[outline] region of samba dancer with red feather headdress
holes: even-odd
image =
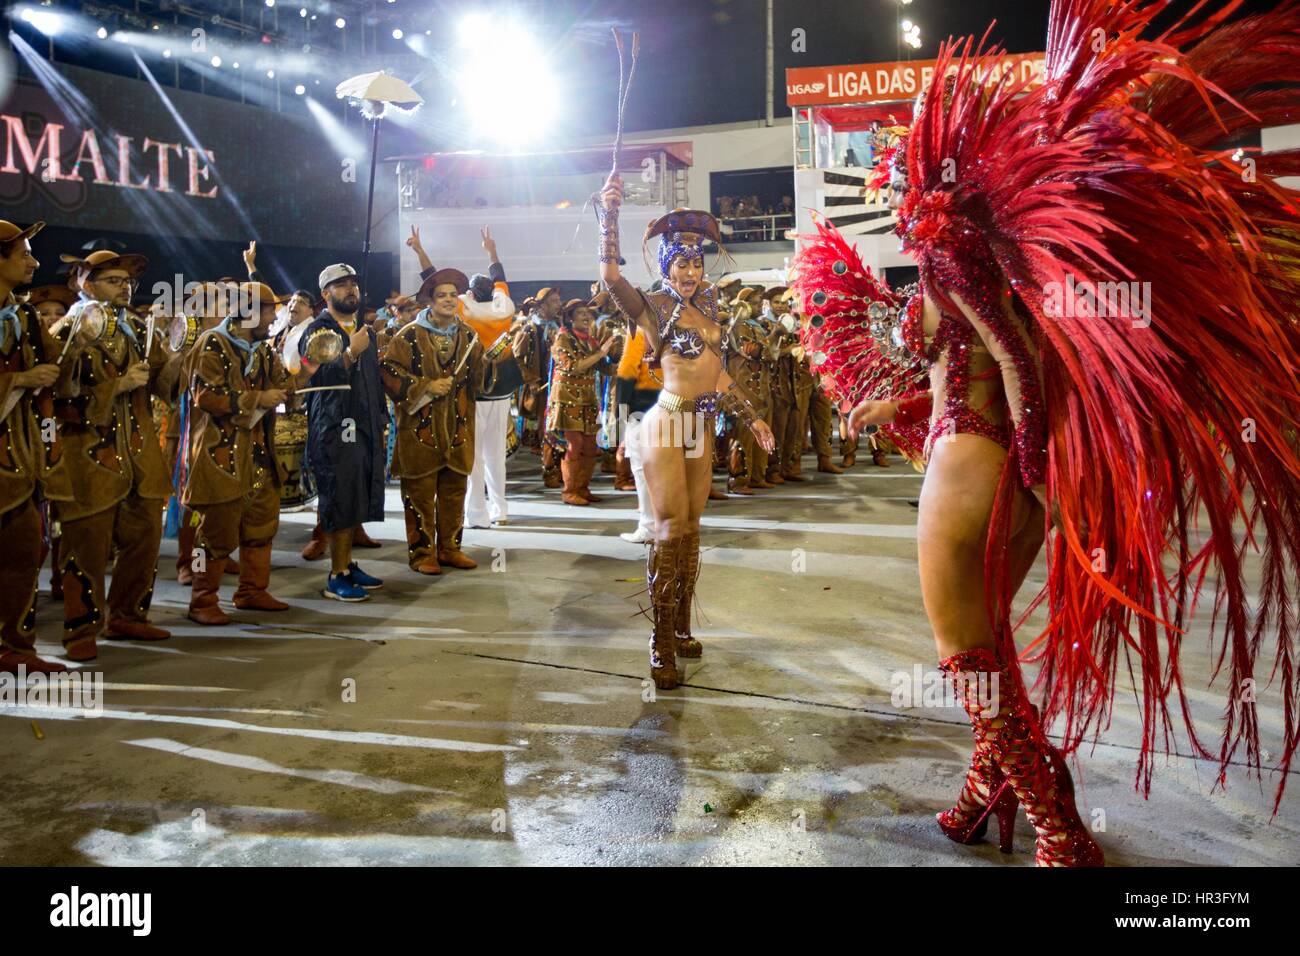
[[[960,843],[978,839],[995,813],[1007,848],[1017,803],[1035,826],[1039,865],[1099,865],[1103,855],[1077,816],[1069,772],[1062,758],[1107,724],[1121,666],[1142,704],[1138,787],[1148,794],[1154,750],[1173,736],[1172,696],[1196,754],[1211,756],[1194,729],[1180,673],[1179,646],[1202,586],[1214,586],[1218,667],[1227,667],[1228,700],[1219,751],[1220,783],[1239,748],[1259,771],[1257,714],[1239,691],[1254,676],[1264,634],[1275,631],[1274,672],[1282,684],[1286,725],[1275,810],[1299,740],[1294,591],[1300,560],[1300,464],[1293,428],[1300,401],[1300,276],[1295,267],[1297,194],[1273,179],[1300,171],[1300,154],[1275,152],[1246,162],[1215,146],[1249,129],[1293,121],[1300,75],[1300,4],[1288,0],[1271,13],[1224,24],[1241,2],[1222,2],[1157,34],[1152,25],[1170,0],[1056,0],[1051,9],[1045,80],[1038,88],[997,73],[1001,53],[970,41],[945,45],[911,131],[895,196],[900,234],[920,266],[921,290],[901,315],[905,336],[932,364],[933,403],[918,532],[923,596],[945,672],[1000,681],[996,711],[961,680],[976,747],[957,806],[939,816],[943,831]],[[1048,538],[1047,626],[1025,659],[1037,663],[1042,722],[1027,699],[1009,604]],[[853,413],[854,428],[891,421],[898,405],[869,396]],[[1247,543],[1261,554],[1262,586],[1252,609],[1248,604],[1243,559]],[[1059,717],[1063,744],[1058,751],[1042,730]]]

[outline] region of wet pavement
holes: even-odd
[[[294,608],[279,614],[232,611],[233,577],[222,592],[232,625],[205,629],[183,618],[189,592],[170,578],[175,542],[165,541],[153,618],[175,636],[157,644],[102,642],[99,659],[81,669],[106,681],[101,717],[47,704],[0,708],[0,741],[5,757],[0,864],[703,864],[1032,865],[1032,831],[1021,814],[1012,857],[987,844],[963,848],[945,840],[932,819],[958,792],[970,750],[970,732],[960,709],[899,701],[894,689],[934,679],[934,650],[919,600],[914,535],[920,476],[897,458],[888,470],[862,464],[840,477],[805,472],[812,480],[707,507],[696,631],[706,654],[686,664],[685,686],[656,695],[648,681],[643,585],[644,548],[617,538],[633,526],[635,497],[598,482],[603,504],[571,508],[540,486],[533,458],[512,463],[510,524],[466,533],[465,548],[481,567],[426,579],[407,570],[399,497],[389,489],[387,521],[366,527],[386,545],[356,557],[387,584],[368,604],[344,605],[320,597],[327,566],[298,558],[314,516],[285,514],[275,553],[273,591]],[[1279,815],[1271,816],[1276,775],[1257,780],[1235,767],[1226,790],[1214,789],[1216,766],[1183,756],[1159,758],[1150,801],[1133,791],[1138,735],[1130,696],[1121,695],[1112,725],[1081,759],[1080,808],[1114,865],[1300,864],[1300,783],[1293,779]],[[1205,690],[1212,663],[1202,629],[1192,628],[1183,655],[1193,705],[1212,742],[1222,692]],[[1275,688],[1260,688],[1263,749],[1277,753],[1282,709]],[[38,648],[56,657],[60,624],[43,579]]]

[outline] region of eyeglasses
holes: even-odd
[[[90,280],[97,283],[107,284],[113,286],[122,286],[130,284],[133,280],[128,277],[112,276],[95,279]]]

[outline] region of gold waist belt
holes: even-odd
[[[667,411],[676,413],[687,412],[697,413],[708,416],[716,416],[718,412],[719,393],[713,392],[704,393],[694,399],[688,399],[664,389],[660,391],[657,404]]]

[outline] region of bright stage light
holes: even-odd
[[[108,32],[106,28],[101,26],[96,31],[96,36],[101,39],[106,39],[108,35]]]
[[[295,94],[300,96],[305,94],[306,90],[304,84],[297,84],[294,89]]]
[[[65,28],[65,18],[59,14],[44,10],[24,9],[21,14],[21,19],[30,24],[41,33],[49,37],[57,36]]]
[[[403,38],[404,34],[402,30],[399,28],[392,31],[392,37],[396,40],[400,40]]]
[[[276,0],[265,0],[265,5],[269,8],[275,7]]]
[[[460,21],[458,32],[464,52],[456,77],[459,95],[479,137],[520,144],[535,138],[549,127],[556,112],[559,95],[555,78],[546,68],[547,56],[533,38],[534,32],[520,24],[494,25],[480,14],[473,14]],[[490,36],[491,44],[480,42]]]
[[[337,29],[343,29],[346,25],[346,20],[342,17],[336,18],[335,25]]]
[[[222,59],[218,56],[213,56],[210,61],[211,65],[215,68],[219,68],[222,64]]]
[[[275,79],[275,72],[273,69],[269,69],[266,73],[267,79]]]
[[[306,8],[300,8],[299,13],[300,18],[307,18],[307,12]]]
[[[163,58],[170,58],[172,54],[171,48],[168,48],[163,50]]]
[[[238,68],[239,70],[239,63],[238,61],[234,61],[233,63],[232,61],[232,68],[237,70]]]

